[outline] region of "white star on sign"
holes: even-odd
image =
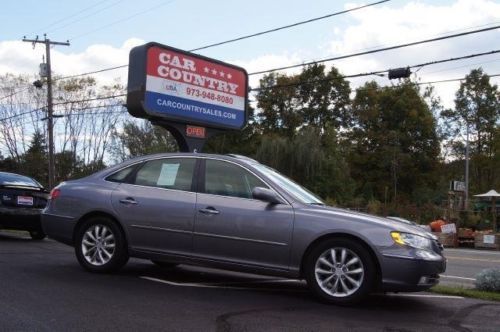
[[[221,77],[224,77],[225,75],[226,74],[222,71],[219,72],[221,73],[219,73]]]
[[[217,75],[217,70],[213,69],[211,70],[213,71],[211,71],[213,75]]]
[[[205,73],[209,73],[210,69],[209,71],[209,68],[205,67],[204,69]]]
[[[232,75],[231,74],[227,74],[227,78],[230,79],[232,78]]]

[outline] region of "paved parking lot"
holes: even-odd
[[[71,248],[49,240],[35,242],[19,234],[2,232],[0,236],[0,331],[129,330],[201,331],[333,331],[500,331],[500,303],[490,302],[424,293],[412,294],[376,295],[371,297],[364,303],[355,307],[337,307],[319,303],[310,295],[303,282],[186,266],[169,269],[158,268],[147,261],[133,260],[119,273],[111,275],[100,275],[84,272],[77,263]]]

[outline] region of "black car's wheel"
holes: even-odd
[[[103,273],[116,271],[122,267],[127,262],[129,257],[127,249],[126,240],[121,230],[113,220],[103,217],[95,217],[84,222],[77,231],[75,239],[75,252],[78,260],[82,267],[91,272],[99,272]]]
[[[154,264],[160,267],[165,268],[173,268],[180,264],[156,260],[151,260]]]
[[[46,236],[46,235],[43,231],[39,230],[34,230],[29,232],[30,235],[33,240],[43,240]]]
[[[373,286],[376,275],[374,262],[367,250],[357,242],[347,239],[330,239],[321,243],[312,250],[305,263],[305,274],[309,288],[319,299],[330,303],[342,305],[350,305],[358,302],[368,295]]]

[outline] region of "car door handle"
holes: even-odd
[[[120,203],[127,205],[135,205],[139,204],[133,199],[134,198],[128,197],[127,198],[119,200]]]
[[[220,213],[219,211],[212,207],[206,207],[208,208],[200,209],[199,211],[200,213],[207,214],[215,215]]]

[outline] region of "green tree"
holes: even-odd
[[[292,139],[274,134],[268,134],[262,137],[261,143],[256,152],[255,158],[261,162],[274,168],[293,179],[326,200],[341,203],[349,201],[352,197],[353,182],[350,177],[349,170],[345,157],[334,130],[330,128],[323,132],[314,127],[304,127]]]
[[[304,125],[313,126],[322,130],[329,126],[336,128],[348,126],[351,121],[351,115],[349,111],[350,91],[349,82],[344,79],[334,66],[327,72],[323,64],[315,64],[305,68],[300,74],[290,76],[276,73],[272,73],[262,78],[256,97],[260,111],[257,115],[258,122],[264,133],[273,133],[288,137],[292,137],[297,133],[297,129]]]
[[[352,108],[354,120],[354,127],[349,136],[353,146],[350,156],[351,173],[353,178],[357,181],[358,194],[363,196],[365,200],[375,199],[382,202],[393,201],[408,201],[421,202],[430,199],[425,193],[434,188],[436,183],[436,170],[439,163],[440,145],[436,122],[430,109],[419,90],[418,86],[409,81],[404,81],[400,85],[392,87],[379,87],[376,82],[369,82],[357,89]]]
[[[40,131],[35,131],[28,149],[21,159],[22,159],[20,170],[23,174],[36,179],[38,181],[45,186],[48,184],[48,169],[47,146],[44,135]]]
[[[495,155],[499,153],[495,143],[500,123],[500,93],[497,86],[490,83],[489,76],[481,68],[472,70],[461,84],[455,99],[455,109],[444,110],[441,115],[447,119],[446,126],[451,139],[451,145],[458,159],[465,159],[465,144],[464,140],[468,127],[469,131],[470,157],[470,190],[476,192],[489,190],[494,183],[498,183],[499,179],[498,164],[495,164]]]
[[[134,121],[127,121],[123,124],[123,128],[121,132],[115,131],[113,133],[113,139],[111,151],[111,155],[118,161],[122,161],[133,157],[156,153],[174,152],[179,150],[175,140],[168,131],[160,127],[152,125],[150,121],[142,120],[140,122]]]

